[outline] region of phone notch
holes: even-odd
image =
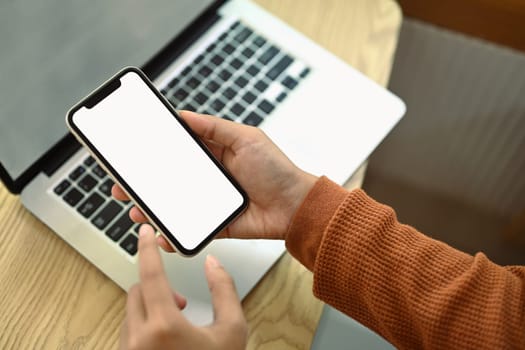
[[[91,109],[120,87],[121,83],[120,79],[115,79],[109,81],[98,89],[84,101],[83,106],[87,108],[87,109]]]

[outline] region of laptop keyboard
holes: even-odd
[[[279,104],[283,102],[309,73],[310,69],[307,65],[282,50],[237,20],[224,32],[173,79],[160,90],[175,108],[216,115],[226,119],[254,126],[260,125],[264,120]],[[124,203],[111,198],[111,189],[113,182],[91,156],[87,157],[53,188],[53,192],[76,211],[132,257],[137,254],[138,232],[139,225],[132,222],[129,217],[129,211],[132,206],[132,202]]]
[[[63,179],[54,187],[53,191],[56,195],[61,196],[65,203],[76,209],[76,211],[98,229],[133,257],[136,253],[138,240],[137,238],[138,224],[133,223],[129,217],[129,211],[132,205],[131,202],[124,203],[119,201],[114,200],[111,196],[111,189],[114,183],[105,172],[95,161],[91,156],[87,156],[81,163],[70,172],[67,178]]]
[[[282,50],[242,23],[237,21],[221,34],[215,42],[211,44],[161,90],[175,108],[215,115],[249,125],[258,126],[300,83],[310,73],[310,68],[304,63]]]

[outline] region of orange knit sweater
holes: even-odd
[[[360,190],[349,192],[323,176],[307,196],[295,216],[286,236],[286,245],[291,254],[314,273],[313,291],[316,296],[373,330],[400,349],[525,349],[525,266],[501,267],[491,262],[481,253],[471,256],[421,234],[416,229],[399,223],[392,209],[373,200]]]

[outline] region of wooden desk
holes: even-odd
[[[117,348],[120,324],[124,314],[126,293],[55,235],[49,229],[22,207],[17,197],[11,195],[0,184],[0,349],[102,349]],[[384,86],[389,76],[401,18],[399,9],[392,0],[256,0],[264,7]],[[245,300],[242,304],[251,327],[248,349],[309,349],[323,305],[311,293],[312,275],[286,253]],[[364,172],[364,167],[348,186],[359,186]]]

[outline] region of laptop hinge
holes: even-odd
[[[72,154],[74,154],[81,146],[69,132],[47,152],[34,162],[32,166],[27,169],[15,180],[13,180],[5,168],[0,163],[0,178],[10,192],[14,194],[19,194],[30,181],[41,172],[43,172],[50,177]]]
[[[59,168],[76,152],[81,148],[81,144],[70,134],[69,134],[56,144],[48,155],[44,162],[44,165],[42,170],[47,176],[51,177],[56,171]]]

